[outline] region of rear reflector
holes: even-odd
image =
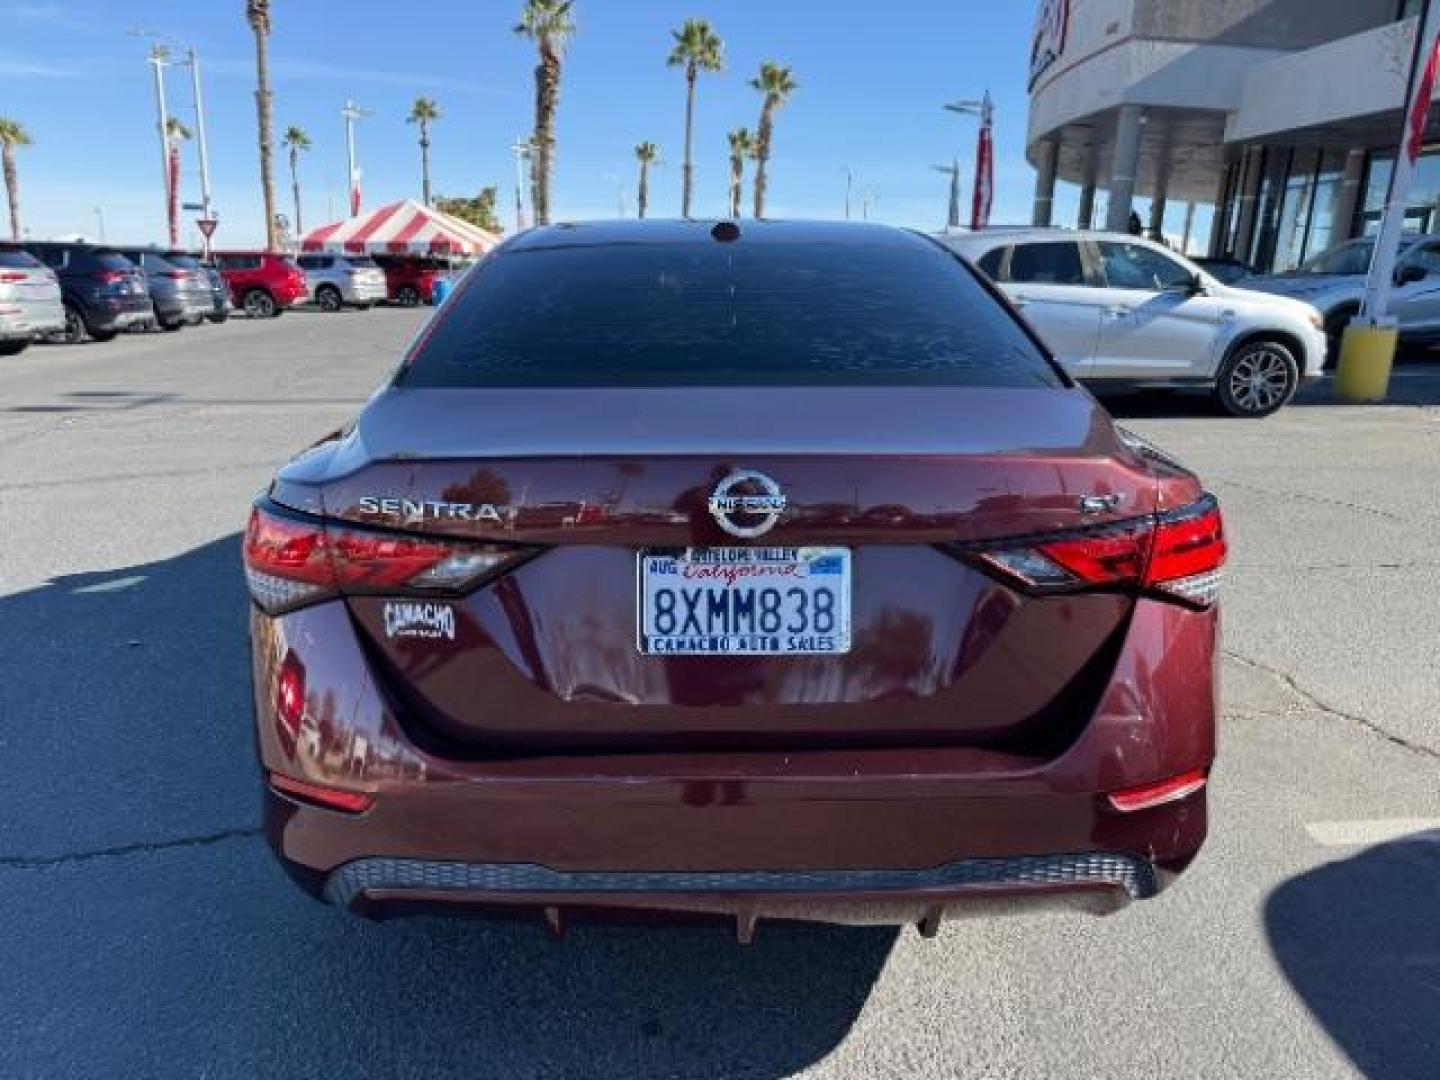
[[[295,652],[291,651],[286,654],[277,674],[274,705],[277,733],[287,752],[293,752],[298,740],[305,713],[306,701],[305,669]]]
[[[337,594],[372,593],[457,593],[477,586],[481,581],[520,564],[534,553],[534,548],[476,544],[369,531],[306,518],[278,514],[256,506],[247,525],[243,553],[247,579],[253,599],[265,612],[278,613]]]
[[[1194,504],[1163,515],[1023,541],[1021,546],[966,552],[959,548],[956,553],[975,558],[1027,589],[1044,592],[1107,588],[1150,589],[1201,607],[1211,606],[1217,599],[1220,573],[1227,551],[1221,515],[1216,500],[1208,494]]]
[[[272,771],[269,775],[269,783],[275,790],[301,801],[320,806],[324,808],[357,814],[367,810],[374,804],[374,798],[370,794],[339,789],[295,779]]]
[[[1109,794],[1107,799],[1113,807],[1122,812],[1134,812],[1180,800],[1203,788],[1207,782],[1206,772],[1200,768],[1153,784],[1127,789]]]

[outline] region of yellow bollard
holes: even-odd
[[[1383,402],[1387,396],[1389,379],[1398,342],[1398,329],[1394,326],[1354,324],[1346,328],[1342,340],[1341,352],[1334,393],[1337,399],[1353,403]]]

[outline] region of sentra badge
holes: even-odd
[[[359,509],[361,513],[392,518],[405,523],[450,520],[503,523],[502,509],[487,503],[463,503],[388,497],[363,496],[359,500]]]

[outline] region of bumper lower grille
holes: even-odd
[[[562,872],[531,863],[476,863],[378,858],[357,860],[341,866],[328,877],[324,895],[331,904],[347,907],[368,890],[453,891],[459,893],[524,894],[547,893],[676,893],[833,894],[898,892],[977,886],[1108,886],[1122,889],[1133,899],[1144,899],[1156,894],[1155,869],[1147,862],[1121,853],[1087,853],[1063,855],[967,859],[928,869],[753,871],[602,871]]]

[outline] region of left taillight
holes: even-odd
[[[1026,589],[1038,592],[1067,592],[1091,589],[1144,589],[1202,607],[1214,605],[1227,550],[1221,513],[1214,497],[1208,494],[1193,504],[1159,516],[1050,536],[966,553]]]
[[[247,526],[242,554],[251,597],[264,612],[277,615],[337,595],[380,593],[446,595],[460,594],[530,558],[535,549],[508,545],[477,544],[356,529],[313,518],[283,514],[256,505]]]

